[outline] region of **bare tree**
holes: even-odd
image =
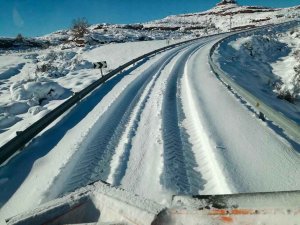
[[[86,18],[78,18],[72,21],[72,25],[71,29],[75,38],[81,38],[85,35],[84,34],[88,33],[88,29],[87,29],[89,25],[89,24]]]
[[[19,33],[16,37],[15,40],[19,42],[22,42],[24,40],[24,36],[23,38],[22,34]]]

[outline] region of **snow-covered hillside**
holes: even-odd
[[[290,50],[289,54],[282,58],[278,61],[273,64],[272,65],[273,70],[272,70],[274,74],[278,76],[279,80],[274,91],[280,96],[278,97],[286,98],[286,96],[288,101],[294,102],[300,105],[300,27],[296,27],[298,28],[291,29],[287,32],[278,35],[278,41],[287,45]]]
[[[254,27],[269,24],[273,24],[299,18],[300,14],[300,7],[295,7],[278,9],[252,6],[241,6],[231,1],[226,2],[222,1],[213,8],[207,11],[199,13],[177,15],[173,16],[169,16],[161,20],[158,20],[144,24],[146,28],[154,27],[158,27],[161,29],[174,28],[172,29],[178,28],[178,31],[195,35],[203,35],[208,33],[210,34],[218,32],[225,32],[231,30],[236,30]]]
[[[119,25],[101,24],[89,26],[89,33],[84,37],[84,42],[90,44],[97,43],[120,42],[146,40],[161,39],[193,38],[210,34],[214,34],[231,30],[238,30],[260,26],[268,24],[274,24],[296,19],[300,17],[300,6],[279,9],[253,6],[241,6],[233,1],[226,2],[222,1],[213,8],[207,11],[198,13],[169,16],[165,18],[141,24]],[[41,37],[41,40],[46,40],[55,43],[72,43],[72,34],[70,30],[65,30]]]
[[[214,34],[231,30],[238,30],[256,27],[268,24],[275,24],[300,18],[300,6],[285,8],[270,8],[258,6],[240,6],[237,1],[222,1],[213,8],[208,11],[190,14],[174,15],[161,19],[144,23],[130,24],[107,24],[107,23],[91,25],[83,38],[74,38],[73,34],[71,30],[61,30],[35,39],[35,42],[31,39],[22,44],[28,47],[45,47],[51,45],[61,45],[62,48],[69,48],[77,46],[100,44],[105,44],[113,42],[143,41],[148,40],[176,39],[181,38],[193,38],[210,34]],[[22,43],[12,43],[13,39],[0,39],[0,48],[12,48],[19,47]]]
[[[251,33],[247,33],[239,35],[235,35],[221,43],[214,57],[219,64],[221,69],[227,73],[230,77],[257,97],[299,124],[300,122],[299,116],[300,108],[300,92],[299,69],[300,65],[299,60],[299,23],[275,29],[266,29]]]

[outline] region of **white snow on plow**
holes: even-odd
[[[208,196],[174,196],[172,201],[167,204],[163,205],[136,195],[119,188],[112,187],[108,184],[98,182],[80,189],[64,197],[52,201],[36,209],[6,220],[7,224],[12,225],[39,224],[146,224],[197,224],[201,225],[234,224],[270,224],[274,225],[278,224],[299,224],[300,209],[298,203],[300,199],[300,192],[295,192],[262,193],[252,194],[224,195]]]

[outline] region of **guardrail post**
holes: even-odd
[[[259,112],[259,118],[263,121],[265,122],[266,120],[265,115],[261,112]]]

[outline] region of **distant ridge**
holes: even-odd
[[[260,6],[240,6],[236,0],[222,0],[214,7],[206,11],[201,12],[167,16],[165,18],[144,23],[126,24],[110,24],[104,23],[91,25],[82,39],[75,39],[70,29],[62,30],[37,38],[38,44],[42,43],[47,46],[52,45],[64,45],[63,48],[68,48],[74,45],[79,46],[113,43],[136,41],[141,41],[184,38],[187,39],[209,35],[225,32],[240,30],[257,27],[270,24],[274,24],[300,19],[300,6],[285,8],[272,8]],[[0,38],[0,50],[2,43],[2,48],[13,48],[20,45],[14,38],[7,40]]]

